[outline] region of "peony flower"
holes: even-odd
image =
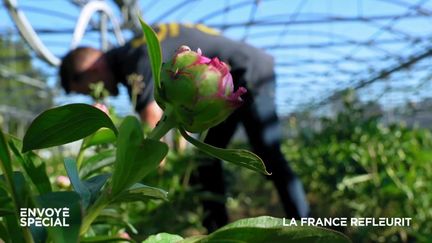
[[[132,239],[128,233],[126,232],[122,232],[118,234],[119,237],[123,239],[130,240]]]
[[[56,182],[57,186],[59,186],[61,188],[69,188],[71,184],[69,177],[61,175],[56,178]]]
[[[242,104],[242,100],[240,96],[246,92],[246,88],[240,87],[235,93],[232,77],[229,71],[228,65],[216,58],[211,59],[202,55],[200,48],[195,52],[186,46],[181,46],[177,51],[172,59],[163,65],[161,73],[161,86],[157,91],[156,100],[161,107],[170,112],[177,124],[190,132],[200,132],[205,130],[218,124],[224,120],[237,108]]]

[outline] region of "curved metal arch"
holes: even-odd
[[[217,9],[212,12],[200,17],[200,18],[195,21],[199,23],[204,23],[209,20],[222,14],[228,11],[231,11],[249,6],[252,2],[253,1],[247,0],[245,1],[244,1],[229,5],[222,8]],[[273,1],[275,0],[266,0],[266,2]]]
[[[28,20],[22,11],[18,9],[18,4],[16,0],[3,0],[4,3],[17,28],[18,28],[20,34],[37,54],[40,57],[51,65],[55,66],[59,66],[61,62],[59,58],[54,55],[43,43],[40,39]]]
[[[83,37],[86,29],[88,25],[93,14],[97,12],[102,12],[103,16],[105,15],[111,22],[118,44],[123,45],[125,41],[122,34],[120,26],[115,17],[111,9],[105,2],[99,1],[91,1],[86,3],[83,8],[78,19],[73,35],[70,47],[72,48],[76,48]],[[101,28],[102,32],[101,34],[103,38],[106,34],[107,30],[106,28],[105,17],[103,17],[101,23]]]

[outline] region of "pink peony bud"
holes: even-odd
[[[247,91],[242,87],[234,92],[234,87],[232,77],[229,71],[228,65],[216,58],[211,59],[202,55],[201,50],[195,52],[186,46],[181,46],[177,51],[172,60],[163,65],[161,75],[161,86],[156,97],[157,101],[164,109],[171,109],[177,123],[188,131],[193,132],[198,132],[203,131],[218,124],[224,120],[237,108],[242,104],[242,99],[239,97]]]
[[[107,107],[107,106],[102,103],[97,103],[93,104],[93,106],[99,109],[105,113],[109,116],[109,111]]]
[[[61,188],[69,188],[71,184],[69,177],[65,176],[61,176],[63,175],[56,177],[56,182],[57,186],[59,186]]]
[[[123,239],[130,240],[132,239],[128,233],[126,232],[122,232],[118,234],[119,237]]]

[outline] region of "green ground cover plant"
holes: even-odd
[[[289,129],[296,131],[294,136],[286,140],[283,149],[306,185],[313,211],[313,216],[322,217],[412,217],[412,225],[408,227],[350,227],[343,229],[355,242],[428,242],[432,237],[432,204],[432,185],[429,180],[432,176],[432,134],[428,129],[412,128],[407,127],[402,123],[384,124],[380,113],[373,114],[369,111],[373,104],[363,104],[356,99],[354,92],[350,91],[344,95],[343,109],[333,118],[319,118],[320,128],[315,130],[309,128],[300,128],[293,123]]]

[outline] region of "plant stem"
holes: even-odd
[[[89,229],[92,223],[97,217],[100,213],[110,202],[114,198],[110,198],[108,190],[105,190],[102,194],[96,201],[87,211],[87,213],[84,218],[81,227],[80,231],[80,235],[85,234]],[[148,136],[149,139],[153,139],[158,140],[162,138],[169,130],[175,127],[175,122],[172,118],[172,116],[170,112],[165,111],[163,116],[156,126]],[[81,157],[83,153],[84,149],[80,149],[80,154],[79,152],[77,161],[81,162],[82,158]]]
[[[156,126],[148,136],[147,138],[158,140],[162,138],[169,130],[175,127],[175,121],[171,112],[167,109],[164,113],[161,119],[157,124]]]
[[[97,217],[104,208],[109,204],[110,200],[108,196],[108,192],[109,191],[105,190],[92,206],[88,209],[87,213],[83,219],[80,231],[80,235],[82,235],[86,233],[90,227],[92,223]]]
[[[77,156],[76,162],[78,170],[80,169],[82,162],[83,162],[85,149],[84,146],[86,139],[83,139]]]

